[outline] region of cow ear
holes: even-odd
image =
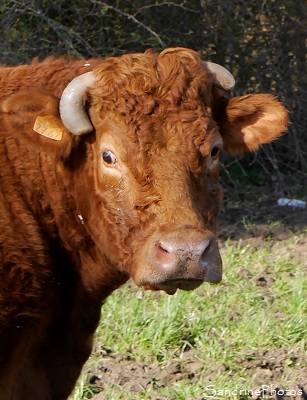
[[[284,106],[273,96],[269,94],[248,94],[243,96],[226,99],[225,97],[218,99],[223,111],[219,111],[217,119],[220,127],[220,131],[223,139],[223,146],[225,151],[234,154],[239,154],[248,151],[254,151],[258,149],[260,145],[271,142],[282,134],[287,128],[289,120],[288,113]]]
[[[21,90],[15,93],[3,101],[1,105],[1,109],[6,127],[13,135],[22,135],[28,139],[34,146],[38,146],[41,151],[53,152],[60,157],[67,157],[70,153],[75,141],[79,139],[74,137],[63,124],[59,115],[59,99],[49,92],[42,89],[28,88],[25,90]]]

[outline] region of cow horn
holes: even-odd
[[[233,76],[227,69],[220,65],[212,62],[205,62],[206,66],[209,71],[215,75],[215,84],[226,90],[228,90],[232,89],[235,85],[235,80]]]
[[[77,77],[70,82],[65,89],[62,94],[60,101],[60,115],[63,123],[66,127],[72,134],[77,136],[86,134],[92,131],[93,127],[85,110],[83,100],[83,95],[87,88],[92,86],[94,82],[94,76],[93,72],[87,72]]]

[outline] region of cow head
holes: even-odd
[[[159,54],[151,52],[106,59],[91,72],[74,80],[64,91],[60,103],[61,122],[57,111],[52,111],[64,135],[63,145],[57,144],[58,148],[66,149],[59,152],[68,165],[72,152],[80,162],[80,167],[72,180],[78,210],[83,219],[84,225],[98,250],[113,268],[129,274],[139,286],[154,290],[164,290],[168,293],[173,293],[179,288],[187,290],[194,289],[204,281],[218,284],[222,277],[222,265],[216,237],[217,222],[222,196],[219,181],[219,154],[221,150],[233,153],[256,150],[261,144],[271,142],[286,129],[288,118],[285,108],[271,95],[253,94],[228,99],[226,91],[234,85],[233,76],[222,67],[203,62],[194,51],[177,48],[165,50]]]

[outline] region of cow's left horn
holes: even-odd
[[[92,86],[94,83],[94,76],[93,72],[87,72],[77,77],[70,82],[63,92],[60,101],[60,115],[63,123],[66,127],[72,134],[77,136],[86,134],[92,131],[93,127],[85,110],[83,100],[83,95],[87,88]]]
[[[221,87],[226,90],[228,90],[232,89],[235,85],[235,80],[233,76],[227,69],[220,65],[212,62],[205,62],[205,64],[209,71],[215,75],[215,84]]]

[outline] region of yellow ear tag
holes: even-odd
[[[36,119],[33,129],[33,130],[41,135],[46,137],[50,139],[60,141],[62,138],[63,133],[63,129],[58,126],[54,120],[54,116],[38,116]]]

